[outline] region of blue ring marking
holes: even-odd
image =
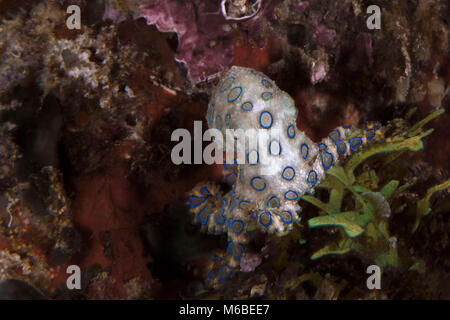
[[[259,155],[258,151],[253,149],[254,150],[250,150],[247,154],[247,162],[251,165],[256,165],[258,163],[259,159]],[[252,163],[250,161],[250,153],[252,152],[256,152],[257,157],[256,162]]]
[[[263,212],[259,217],[259,221],[262,226],[267,227],[271,224],[272,218],[270,213],[266,211],[267,212]],[[265,225],[262,221],[262,216],[264,215],[268,215],[269,217],[269,222],[266,224]]]
[[[346,129],[351,129],[351,125],[346,126],[348,125],[346,125],[341,126]]]
[[[282,178],[288,181],[294,180],[293,179],[295,176],[295,170],[291,167],[289,166],[285,168],[282,173]],[[285,178],[285,174],[286,170],[288,170],[291,169],[293,174],[291,178],[290,179],[286,177]]]
[[[200,193],[203,197],[210,196],[212,195],[209,190],[205,187],[204,187],[200,189]]]
[[[301,147],[301,152],[303,159],[307,159],[309,152],[309,146],[306,144],[302,144]],[[306,155],[304,151],[305,150],[306,147]]]
[[[328,155],[331,157],[331,161],[329,165],[327,166],[329,167],[325,167],[324,158],[324,154],[321,154],[321,159],[322,165],[325,171],[329,170],[333,164],[334,163],[334,159],[333,155],[327,152],[324,153]]]
[[[244,111],[251,111],[253,108],[253,104],[250,102],[246,102],[241,105],[241,109]]]
[[[217,123],[218,119],[222,120],[221,116],[219,115],[217,115],[215,121]],[[217,124],[215,125],[217,126]],[[220,123],[220,125],[221,125],[221,124]]]
[[[221,93],[223,93],[230,88],[233,83],[235,79],[232,75],[231,77],[225,80],[223,86],[222,84],[222,88],[218,91]],[[223,88],[223,87],[226,83],[226,82],[230,80],[231,78],[231,82],[225,87],[227,88]]]
[[[259,73],[252,69],[251,72],[252,74],[262,77],[264,79],[265,79],[268,77],[264,75]]]
[[[267,88],[271,88],[274,86],[265,78],[261,80],[261,84],[265,87]]]
[[[351,139],[350,138],[349,142],[351,150],[355,150],[356,149],[360,146],[361,146],[362,142],[362,139],[360,137],[356,137]],[[355,146],[353,146],[353,142],[354,140],[358,140],[360,142]]]
[[[232,198],[230,201],[230,212],[232,212],[236,207],[238,203],[238,200],[240,199],[236,198]],[[234,205],[234,206],[231,205],[235,204]]]
[[[217,214],[214,215],[214,217],[216,224],[221,225],[223,225],[225,222],[225,218],[223,214],[223,207],[221,210],[221,215],[220,215],[222,219],[222,220],[220,223],[217,219]]]
[[[265,189],[266,185],[265,181],[261,178],[259,177],[255,177],[253,178],[252,178],[250,183],[253,189],[257,191],[263,191]],[[254,182],[256,179],[259,180],[261,180],[263,183],[264,184],[262,188],[257,188],[254,186]]]
[[[225,177],[225,181],[229,181],[227,180],[231,177],[229,176],[235,176],[234,172],[229,174]],[[236,179],[230,182],[229,182],[232,186],[236,181]]]
[[[267,101],[271,99],[273,95],[272,94],[271,92],[264,92],[261,94],[261,98],[265,101]]]
[[[250,204],[250,202],[245,200],[243,200],[239,202],[238,206],[240,209],[244,209],[245,211],[245,208],[242,208],[242,204],[244,203],[245,204]]]
[[[242,92],[242,88],[240,87],[234,87],[228,94],[227,96],[227,100],[230,104],[231,103],[237,100],[240,96]],[[239,92],[235,98],[231,99],[230,98],[230,93],[231,95],[236,88],[237,90],[238,88]]]
[[[231,231],[236,235],[238,235],[244,231],[244,226],[245,228],[244,222],[241,220],[237,220],[233,221],[233,222],[231,226]],[[235,232],[233,229],[233,227],[236,223],[240,224],[242,227],[240,231],[239,232]]]
[[[275,140],[272,140],[269,145],[269,152],[272,156],[276,156],[280,155],[281,151],[282,147],[281,149],[281,143],[280,145],[279,141]],[[272,152],[272,143],[274,143],[274,142],[278,143],[279,149],[278,153],[277,154],[273,153]]]
[[[203,222],[201,221],[200,216],[203,212],[204,211],[207,209],[207,206],[205,205],[202,210],[198,213],[197,218],[198,222],[199,221],[201,225],[205,225],[207,223],[210,213],[208,214]]]
[[[284,198],[289,201],[294,201],[298,199],[298,194],[294,191],[290,190],[288,191],[284,194]]]
[[[252,219],[256,220],[258,219],[258,215],[254,210],[250,210],[247,212],[247,216],[251,216]]]
[[[214,217],[216,224],[221,225],[223,225],[225,222],[224,210],[226,203],[224,199],[223,202],[223,203],[221,207],[221,213],[220,215],[222,219],[222,221],[220,224],[217,220],[217,214],[214,215]]]
[[[366,127],[366,131],[372,131],[372,136],[370,139],[368,135],[366,135],[366,137],[369,141],[373,140],[376,134],[375,130],[376,131],[373,127],[372,129],[367,129]]]
[[[332,154],[326,151],[327,147],[326,145],[321,143],[320,145],[319,143],[319,152],[324,152],[321,155],[321,162],[324,169],[326,172],[332,166],[334,162],[334,158]],[[324,155],[329,155],[331,157],[331,161],[327,168],[325,165],[324,158]],[[322,150],[321,146],[324,146],[324,149]]]
[[[222,265],[218,268],[218,272],[217,272],[218,274],[219,282],[223,282],[229,278],[231,274],[231,269],[230,271],[226,277],[225,278],[221,278],[220,273],[221,269],[224,267],[229,267],[227,268],[232,269],[227,265]]]
[[[317,172],[315,170],[311,170],[309,173],[307,178],[307,182],[311,183],[315,185],[317,182]],[[310,181],[311,174],[314,174],[315,178],[314,181]]]
[[[233,221],[232,217],[231,219],[230,217],[227,221],[227,227],[230,228],[231,228],[231,224]]]
[[[292,223],[293,219],[292,213],[289,211],[286,210],[281,212],[286,213],[290,216],[290,220],[288,222],[286,221],[281,213],[276,214],[280,217],[284,224],[288,224]]]
[[[214,269],[213,271],[212,269],[208,275],[209,280],[211,280],[211,281],[215,279],[216,278],[216,274],[214,273]],[[211,273],[213,273],[214,275],[214,277],[211,277]]]
[[[295,137],[295,129],[294,125],[289,125],[291,126],[288,126],[287,130],[287,134],[290,139],[291,137],[291,139]],[[291,136],[290,131],[290,129],[292,129],[292,133],[293,132]]]
[[[275,196],[272,196],[267,202],[266,204],[267,208],[279,208],[281,204],[279,199]],[[274,207],[272,207],[269,205],[270,203],[274,198],[277,202],[277,205]]]
[[[376,125],[374,125],[373,129],[376,131],[380,129],[380,126]]]
[[[225,118],[225,125],[228,126],[230,124],[231,116],[230,114],[227,114]]]
[[[240,256],[235,256],[233,252],[233,250],[231,250],[231,244],[234,242],[230,241],[228,245],[228,249],[231,254],[235,260],[240,260],[243,255],[244,251],[244,246],[243,248],[242,244],[236,244],[241,247],[242,251]]]
[[[270,112],[264,111],[260,114],[260,116],[259,120],[261,127],[262,127],[266,129],[270,128],[271,127],[273,122],[273,118]],[[270,118],[270,124],[268,126],[264,126],[261,120],[262,120],[263,115],[266,115],[264,114],[268,114]]]
[[[227,162],[225,160],[223,164],[223,168],[225,171],[229,171],[231,168],[232,164],[225,163]]]
[[[205,199],[204,198],[200,198],[196,196],[191,196],[189,200],[189,204],[191,208],[195,208],[197,207],[205,201]],[[193,199],[201,201],[197,204],[196,205],[192,204],[192,201]]]
[[[337,147],[338,154],[344,154],[347,150],[347,146],[345,142],[341,140],[341,136],[339,131],[340,130],[336,129],[332,131],[331,131],[329,135],[328,135],[330,139],[334,142]],[[332,133],[336,131],[338,135],[338,138],[336,142],[333,137],[332,138],[331,133]],[[344,146],[345,148],[343,152],[341,152],[339,142],[341,142]]]
[[[214,118],[214,104],[211,104],[210,106],[209,104],[209,108],[211,111],[210,119],[208,119],[208,123],[212,123],[212,122]]]

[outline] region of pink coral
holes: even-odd
[[[265,46],[265,38],[262,31],[266,24],[265,19],[270,17],[275,7],[282,0],[271,0],[261,1],[260,7],[256,13],[237,21],[228,21],[221,9],[221,1],[215,0],[195,3],[191,0],[181,2],[176,0],[159,0],[141,6],[141,16],[145,18],[148,24],[155,25],[162,32],[176,32],[178,39],[177,53],[175,57],[176,61],[184,63],[187,67],[189,80],[195,83],[201,82],[215,76],[231,63],[233,56],[233,37],[231,23],[236,23],[247,32],[248,37],[256,42],[259,47]]]
[[[195,7],[191,1],[180,2],[173,0],[164,0],[150,5],[146,5],[141,8],[142,14],[148,24],[155,24],[160,31],[165,32],[176,32],[178,37],[178,45],[176,57],[176,61],[186,64],[188,71],[188,78],[195,83],[206,80],[206,78],[219,72],[232,61],[232,45],[231,28],[221,13],[219,6],[212,1],[198,3]]]

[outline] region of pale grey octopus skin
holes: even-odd
[[[269,164],[265,168],[261,163],[251,164],[247,162],[256,160],[255,151],[249,150],[249,145],[245,145],[246,164],[227,165],[236,176],[232,189],[224,198],[223,215],[227,221],[242,220],[246,225],[250,218],[249,210],[255,215],[260,228],[270,233],[284,234],[292,229],[293,223],[298,220],[301,209],[297,201],[306,193],[310,193],[324,178],[327,170],[339,162],[339,156],[350,152],[350,145],[344,141],[353,131],[348,128],[340,127],[334,130],[318,144],[314,143],[305,133],[297,129],[296,124],[298,112],[291,97],[285,92],[279,89],[275,83],[265,75],[248,68],[233,66],[223,76],[214,90],[209,102],[207,117],[209,128],[215,128],[224,133],[226,129],[252,129],[265,130],[271,136],[267,144],[258,147],[258,160],[265,151]],[[246,243],[245,232],[233,232],[232,227],[229,236],[234,243]],[[207,228],[218,233],[213,219],[209,219]],[[230,205],[234,198],[237,202],[235,206]]]

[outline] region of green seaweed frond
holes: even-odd
[[[392,212],[393,203],[397,196],[413,185],[410,181],[401,185],[399,180],[385,178],[380,172],[390,166],[395,166],[400,156],[406,152],[415,152],[423,149],[423,138],[431,134],[433,129],[423,130],[423,126],[444,112],[441,108],[407,130],[403,121],[394,122],[391,126],[396,126],[393,131],[397,133],[380,143],[372,145],[351,156],[343,166],[335,166],[327,171],[327,177],[319,187],[329,190],[329,200],[325,202],[317,197],[310,195],[304,195],[301,199],[320,209],[322,214],[308,220],[308,227],[313,228],[330,226],[339,228],[342,237],[338,242],[329,244],[311,255],[311,259],[316,259],[329,255],[337,254],[341,255],[353,251],[363,255],[373,261],[382,269],[388,266],[399,267],[398,239],[389,233],[389,218]],[[413,228],[413,232],[418,228],[421,218],[430,213],[430,198],[436,191],[450,188],[450,180],[428,189],[425,196],[416,203],[416,220]],[[373,162],[369,162],[376,157],[379,165],[370,167]],[[364,164],[369,170],[358,170]],[[382,180],[386,181],[380,186]]]

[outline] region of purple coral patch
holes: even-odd
[[[230,22],[237,23],[247,32],[249,38],[255,41],[261,48],[264,44],[264,36],[260,33],[266,17],[271,15],[275,6],[279,4],[282,0],[271,0],[261,1],[261,6],[255,14],[240,21],[229,21],[223,16],[221,8],[221,1],[204,1],[194,4],[193,0],[180,1],[174,0],[159,0],[141,6],[141,16],[146,19],[147,24],[154,25],[162,32],[175,32],[178,37],[178,45],[177,52],[175,57],[176,61],[184,63],[188,70],[188,79],[194,83],[198,83],[216,75],[232,62],[233,54],[233,37]]]

